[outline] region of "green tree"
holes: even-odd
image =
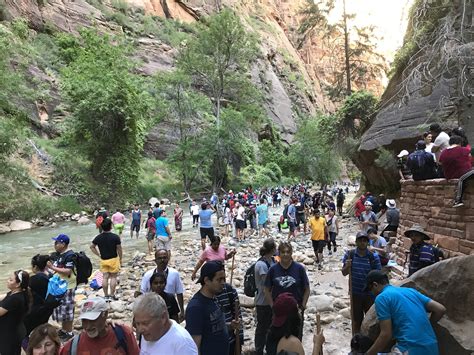
[[[209,135],[215,142],[215,147],[213,153],[213,162],[210,166],[214,189],[219,189],[227,182],[227,171],[228,164],[233,163],[239,164],[242,157],[237,158],[236,153],[241,152],[240,148],[241,142],[227,139],[228,133],[223,127],[231,124],[238,130],[234,133],[239,136],[246,124],[235,127],[231,121],[240,121],[242,117],[235,109],[239,100],[243,102],[242,97],[251,97],[255,92],[247,74],[251,59],[256,55],[256,47],[254,38],[246,32],[238,16],[232,10],[226,9],[221,12],[206,19],[201,27],[197,30],[196,40],[192,42],[181,52],[177,62],[177,66],[192,77],[195,85],[212,100],[215,119],[215,126],[214,135]],[[261,112],[256,109],[253,113],[254,106],[245,108],[251,114],[245,117],[245,122],[253,122],[260,118]],[[224,102],[229,108],[226,118],[223,117],[223,111]]]
[[[147,85],[142,78],[133,72],[137,64],[131,59],[132,49],[122,37],[110,37],[93,30],[83,30],[80,34],[81,47],[76,50],[76,56],[62,71],[61,87],[73,114],[69,122],[68,137],[75,146],[84,152],[91,163],[91,172],[93,177],[100,185],[103,197],[109,199],[123,200],[132,192],[140,172],[139,167],[147,122],[151,122],[152,100],[147,90]]]

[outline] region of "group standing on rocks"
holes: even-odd
[[[83,330],[78,334],[73,333],[76,286],[91,277],[91,263],[85,254],[72,251],[70,237],[62,233],[54,238],[55,254],[37,255],[32,258],[33,276],[23,270],[13,272],[6,284],[10,291],[0,302],[0,355],[20,354],[22,346],[27,354],[143,354],[210,355],[241,354],[244,340],[244,317],[239,301],[239,290],[232,284],[236,249],[228,250],[222,245],[219,230],[214,229],[212,217],[216,213],[225,239],[234,246],[245,245],[249,239],[260,238],[262,246],[246,273],[243,286],[245,294],[254,298],[256,312],[255,351],[257,355],[305,354],[302,342],[305,314],[311,289],[306,267],[293,259],[294,241],[306,237],[308,226],[318,271],[323,269],[323,254],[336,252],[342,209],[345,199],[343,187],[311,194],[308,185],[299,185],[254,191],[251,186],[235,195],[231,189],[220,201],[216,193],[207,201],[191,201],[189,208],[193,228],[199,228],[201,254],[190,277],[201,287],[185,306],[183,279],[179,272],[167,265],[177,251],[173,251],[171,226],[167,217],[166,206],[159,202],[151,206],[143,221],[139,206],[135,205],[131,214],[130,238],[135,231],[137,239],[142,226],[146,229],[147,251],[154,256],[156,268],[145,270],[133,304],[133,320],[131,324],[112,322],[109,316],[110,303],[121,297],[116,294],[117,277],[123,264],[122,236],[126,217],[118,210],[111,217],[104,207],[96,214],[96,223],[100,233],[91,241],[90,250],[100,258],[100,272],[94,274],[94,287],[103,289],[104,297],[90,297],[81,302],[79,316]],[[352,351],[373,354],[386,350],[390,339],[398,341],[392,350],[410,354],[437,354],[437,342],[425,311],[431,312],[431,321],[438,321],[446,311],[442,305],[413,290],[390,286],[386,271],[392,264],[390,246],[398,227],[400,217],[395,200],[366,193],[356,202],[355,213],[360,222],[360,230],[355,239],[356,248],[345,252],[342,261],[342,273],[349,276],[353,339],[351,345]],[[413,240],[409,270],[410,274],[439,260],[440,251],[424,241],[429,238],[421,226],[414,226],[404,233]],[[364,315],[374,303],[382,331],[375,342],[359,334]],[[277,245],[270,227],[269,207],[280,207],[284,195],[290,200],[274,224],[280,230],[288,228],[288,237]],[[312,354],[321,354],[325,339],[319,328],[314,334]],[[175,232],[181,232],[184,211],[177,203],[173,213]],[[50,315],[62,326],[59,330],[47,322]],[[384,215],[387,224],[378,234]],[[232,263],[229,276],[226,271],[225,263]],[[32,313],[41,323],[31,323]]]

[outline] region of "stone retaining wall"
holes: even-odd
[[[431,238],[431,242],[439,247],[450,257],[461,255],[474,255],[474,181],[468,182],[463,199],[464,207],[452,208],[457,180],[434,179],[423,181],[405,181],[401,183],[401,190],[400,205],[401,215],[400,226],[396,241],[395,249],[400,261],[405,262],[405,253],[411,245],[410,239],[404,237],[403,233],[415,223],[422,225],[427,233]]]

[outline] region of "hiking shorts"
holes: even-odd
[[[120,259],[117,255],[117,257],[109,259],[103,260],[101,258],[100,265],[100,271],[103,273],[109,273],[114,274],[119,272],[120,270]]]
[[[236,229],[243,230],[246,228],[246,222],[243,220],[236,220]]]
[[[315,253],[323,253],[324,247],[325,247],[327,242],[324,240],[312,240],[312,245]]]
[[[201,226],[200,230],[200,234],[201,240],[203,239],[205,240],[207,236],[211,242],[212,243],[215,239],[214,227],[206,228],[202,228]]]
[[[137,224],[133,223],[131,225],[131,232],[136,231],[138,234],[140,229],[140,225],[138,222]]]
[[[154,240],[156,233],[154,230],[148,230],[146,237],[147,240],[150,241]]]
[[[161,249],[170,250],[171,248],[170,241],[169,237],[161,236],[156,236],[155,243],[157,250]]]
[[[266,222],[262,224],[258,224],[258,228],[259,230],[268,228],[268,224],[269,224],[267,220]]]
[[[291,221],[288,221],[288,225],[289,229],[290,232],[294,232],[295,230],[296,225],[295,222]]]
[[[58,322],[69,321],[74,321],[74,312],[75,300],[74,302],[75,294],[75,289],[68,289],[65,294],[62,300],[60,305],[53,310],[52,319]]]
[[[123,232],[124,228],[124,224],[115,224],[114,226],[114,230],[119,234],[121,234]]]

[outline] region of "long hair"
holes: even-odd
[[[29,287],[29,276],[28,272],[21,270],[19,270],[14,272],[15,277],[15,281],[20,284],[19,288],[20,287],[24,297],[24,300],[26,308],[27,313],[29,309],[33,299],[31,291]]]
[[[31,333],[29,339],[28,347],[26,351],[26,355],[33,355],[33,349],[42,341],[48,336],[54,344],[56,349],[55,351],[55,355],[58,355],[61,347],[61,343],[58,334],[58,329],[49,323],[45,323],[36,327]]]

